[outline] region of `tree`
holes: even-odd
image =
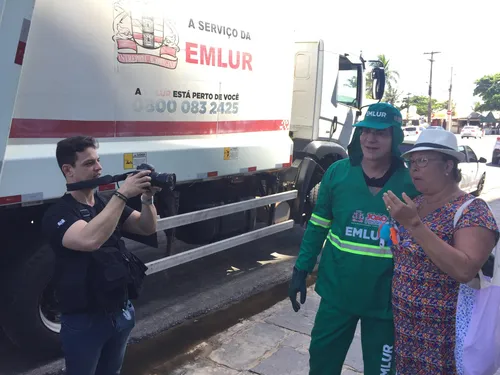
[[[377,56],[378,60],[382,63],[384,69],[386,80],[385,91],[386,95],[384,95],[384,101],[389,101],[386,99],[392,99],[394,95],[395,91],[394,91],[398,81],[399,77],[399,73],[391,68],[390,61],[383,53]],[[371,76],[371,72],[367,72],[366,79],[366,84],[367,96],[371,98],[373,80]],[[392,94],[388,97],[385,97],[389,91]]]
[[[353,77],[349,79],[348,78],[346,85],[347,86],[351,88],[356,88],[357,86],[357,77]]]
[[[389,103],[393,105],[398,101],[402,94],[402,92],[397,90],[397,88],[395,88],[391,85],[388,85],[386,91],[385,89],[383,101]]]
[[[446,101],[438,103],[438,110],[443,109],[448,109],[448,100],[446,100]],[[455,116],[456,114],[456,104],[452,99],[451,105],[452,115]]]
[[[426,96],[411,96],[409,102],[409,106],[416,106],[417,110],[417,114],[423,116],[427,115],[428,104],[429,98]],[[437,100],[433,98],[431,104],[432,102],[432,110],[434,111],[439,110],[444,108],[443,103],[439,103]],[[404,98],[400,107],[400,110],[407,109],[408,107],[408,97]]]
[[[398,80],[400,77],[399,73],[396,71],[391,69],[390,62],[390,60],[384,55],[386,54],[380,54],[382,55],[378,55],[378,59],[382,62],[384,68],[386,79],[386,84],[391,87],[396,85]]]
[[[483,77],[475,81],[476,86],[473,94],[480,97],[483,102],[474,108],[478,111],[491,111],[500,110],[500,73],[495,73],[497,74],[483,76]]]
[[[404,97],[400,106],[398,106],[399,110],[407,109],[411,106],[409,105],[414,105],[412,101],[412,97],[409,98],[407,95],[406,97]]]

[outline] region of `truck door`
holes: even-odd
[[[318,126],[314,125],[318,123],[321,103],[321,81],[323,45],[322,41],[317,42],[296,42],[294,74],[293,98],[290,129],[293,133],[295,138],[309,141],[318,139]]]
[[[347,57],[334,52],[325,50],[323,41],[317,42],[297,42],[296,46],[292,113],[291,118],[291,130],[295,139],[311,141],[321,140],[326,141],[333,139],[346,148],[352,136],[352,126],[356,119],[357,110],[362,103],[362,98],[364,94],[364,78],[361,63],[356,62],[352,63]]]
[[[356,113],[362,102],[363,88],[363,79],[361,65],[352,62],[345,56],[327,51],[324,54],[321,109],[319,121],[319,139],[332,139],[338,141],[342,146],[346,148],[352,138],[353,129],[352,125],[356,122]]]

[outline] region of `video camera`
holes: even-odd
[[[160,173],[156,172],[154,167],[150,164],[144,163],[139,165],[136,170],[113,176],[109,175],[103,176],[95,179],[83,181],[75,183],[67,184],[67,191],[74,191],[84,189],[92,189],[99,186],[123,181],[131,174],[135,174],[145,170],[150,170],[151,184],[153,186],[159,187],[163,189],[168,189],[173,190],[176,185],[176,174]]]

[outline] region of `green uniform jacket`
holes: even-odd
[[[323,177],[319,191],[318,199],[304,235],[296,265],[298,269],[312,272],[320,252],[323,247],[315,290],[326,301],[333,306],[353,315],[377,317],[384,319],[392,319],[391,294],[391,286],[393,271],[393,262],[391,248],[381,247],[379,241],[379,227],[390,218],[381,195],[388,190],[392,190],[401,200],[403,191],[412,198],[419,194],[415,189],[408,171],[403,164],[393,174],[379,193],[374,196],[369,190],[365,182],[361,165],[354,166],[349,159],[344,159],[332,164]]]

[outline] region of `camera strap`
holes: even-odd
[[[67,191],[75,191],[85,189],[92,189],[97,187],[101,185],[105,185],[125,180],[126,178],[131,172],[118,175],[111,176],[113,175],[106,175],[95,179],[77,182],[75,183],[66,184]],[[137,172],[137,171],[131,173]]]

